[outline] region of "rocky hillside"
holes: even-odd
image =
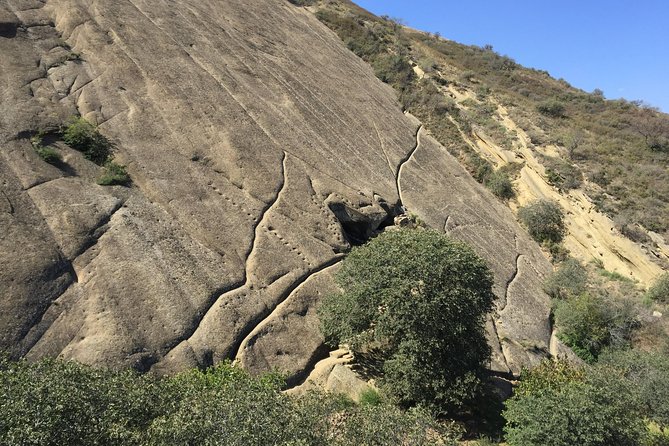
[[[490,45],[483,48],[462,45],[433,34],[405,28],[389,17],[378,18],[349,2],[312,2],[311,8],[320,20],[336,32],[350,49],[373,65],[378,76],[395,87],[405,108],[421,118],[441,143],[460,159],[474,177],[503,199],[515,210],[536,198],[547,198],[558,202],[568,214],[569,234],[566,246],[573,255],[586,262],[595,259],[608,269],[646,285],[668,266],[667,225],[669,218],[669,169],[669,116],[639,101],[605,100],[601,91],[590,93],[571,87],[566,81],[553,79],[547,72],[524,68],[508,57],[496,53]],[[514,181],[513,189],[502,180]]]
[[[324,352],[314,309],[321,296],[333,287],[332,274],[345,252],[388,224],[405,208],[430,225],[468,242],[487,259],[495,274],[498,311],[489,323],[495,369],[506,374],[547,355],[551,333],[548,299],[540,288],[550,264],[504,204],[482,187],[415,117],[403,113],[394,89],[377,79],[371,67],[346,48],[339,38],[309,11],[282,0],[164,2],[81,0],[4,0],[0,5],[0,45],[3,112],[0,117],[0,175],[2,182],[0,249],[0,347],[27,358],[59,356],[92,364],[168,372],[233,357],[252,370],[282,369],[298,380]],[[62,129],[75,114],[92,123],[113,146],[113,162],[125,166],[132,182],[129,186],[102,186],[95,183],[105,170],[64,142]],[[34,150],[44,145],[57,152],[61,160],[50,165]]]

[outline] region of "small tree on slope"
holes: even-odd
[[[485,315],[493,309],[492,276],[484,262],[469,247],[435,231],[417,230],[399,230],[384,233],[363,246],[354,249],[343,262],[337,278],[341,293],[327,297],[319,310],[323,332],[329,344],[349,343],[354,352],[376,350],[382,353],[382,376],[380,382],[386,393],[404,405],[424,405],[445,413],[456,410],[475,398],[480,386],[482,369],[491,354],[485,336]]]

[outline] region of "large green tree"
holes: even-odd
[[[382,353],[382,374],[380,381],[385,391],[403,405],[424,405],[443,411],[456,410],[474,398],[480,386],[481,371],[491,355],[485,336],[485,315],[493,309],[492,276],[484,261],[466,245],[452,240],[445,235],[432,230],[399,230],[385,232],[363,246],[353,249],[343,263],[336,279],[342,291],[326,298],[319,310],[324,335],[331,346],[347,342],[355,352],[375,351]]]

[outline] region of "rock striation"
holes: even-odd
[[[515,372],[548,354],[550,337],[549,302],[540,285],[551,266],[515,221],[511,212],[471,178],[459,164],[415,119],[402,113],[393,89],[376,79],[370,67],[352,53],[308,11],[283,0],[180,0],[0,0],[0,185],[0,348],[30,359],[56,355],[90,364],[167,373],[235,358],[254,372],[282,368],[298,383],[324,355],[315,309],[321,296],[334,289],[333,274],[346,251],[389,222],[402,205],[431,226],[468,242],[487,260],[495,275],[499,309],[489,322],[490,340],[495,352],[492,368],[502,373]],[[75,113],[94,123],[115,146],[115,161],[126,166],[133,183],[131,187],[104,187],[94,184],[102,170],[59,140],[55,131]],[[46,132],[64,160],[56,167],[39,159],[29,139],[39,131]]]

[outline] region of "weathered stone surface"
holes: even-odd
[[[234,357],[256,373],[278,367],[299,378],[319,358],[321,342],[314,311],[320,297],[333,287],[331,272],[351,243],[370,235],[399,201],[431,226],[471,243],[495,271],[499,310],[494,319],[502,346],[495,353],[502,372],[537,360],[549,346],[548,301],[538,284],[548,267],[537,246],[526,237],[505,208],[468,176],[452,157],[419,128],[421,124],[401,113],[393,90],[376,79],[370,67],[347,50],[340,40],[305,10],[282,0],[237,0],[219,1],[2,0],[1,24],[7,16],[17,24],[15,36],[0,36],[0,75],[2,102],[0,117],[0,247],[0,346],[32,358],[59,355],[98,365],[134,367],[164,373]],[[94,184],[100,169],[56,140],[55,145],[64,155],[65,166],[53,167],[34,154],[27,138],[39,129],[53,131],[77,111],[116,144],[115,160],[127,166],[134,185],[130,188],[102,188]]]
[[[550,265],[524,231],[520,230],[509,209],[473,180],[451,155],[426,132],[421,130],[418,135],[419,145],[402,170],[399,182],[402,191],[403,203],[430,226],[442,229],[451,236],[469,243],[487,261],[495,276],[494,291],[498,298],[498,313],[494,319],[494,327],[489,322],[488,330],[497,332],[493,336],[499,339],[502,351],[493,351],[493,369],[504,372],[506,367],[512,372],[518,373],[521,367],[539,361],[549,353],[550,329],[549,319],[550,307],[541,286],[543,278],[550,270]],[[490,342],[494,349],[499,346],[494,342]]]

